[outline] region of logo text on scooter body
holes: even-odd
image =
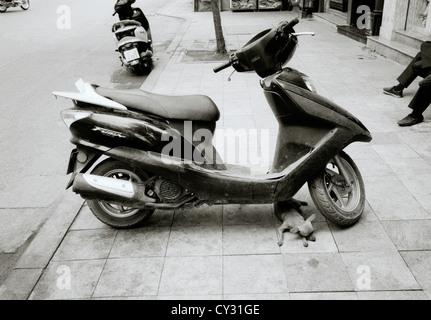
[[[114,131],[103,128],[97,127],[97,126],[92,129],[92,131],[103,133],[101,134],[111,137],[123,138],[123,139],[127,137],[123,134],[119,132]]]

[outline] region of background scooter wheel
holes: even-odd
[[[108,203],[103,201],[93,200],[87,200],[87,204],[94,215],[102,222],[112,227],[121,229],[138,227],[141,225],[154,213],[155,209],[141,209],[126,207]],[[107,159],[99,164],[91,173],[95,175],[127,180],[138,183],[140,182],[144,182],[149,179],[149,175],[145,171],[120,161],[112,159]]]
[[[7,7],[5,6],[0,5],[0,13],[3,13],[7,11]]]
[[[141,63],[138,64],[133,66],[133,72],[137,75],[141,76],[142,75],[146,75],[150,73],[151,69],[151,64],[147,66]]]
[[[29,0],[25,0],[24,2],[23,0],[23,5],[21,5],[21,9],[24,10],[28,10],[30,6],[30,2]]]
[[[350,182],[351,187],[347,188],[343,191],[337,187],[340,181],[344,182],[338,167],[333,161],[329,162],[327,166],[320,171],[315,177],[308,181],[309,192],[317,208],[322,215],[330,221],[341,226],[349,226],[355,224],[360,218],[364,210],[365,204],[365,189],[363,180],[359,170],[354,162],[343,150],[339,155],[344,167],[348,174],[353,179]]]

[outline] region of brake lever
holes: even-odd
[[[291,33],[292,36],[299,36],[308,35],[315,36],[315,32],[297,32],[295,33]]]

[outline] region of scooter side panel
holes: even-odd
[[[113,148],[117,146],[127,146],[139,149],[152,150],[158,150],[164,146],[167,142],[162,135],[172,135],[169,131],[170,127],[163,123],[157,121],[147,120],[142,120],[109,114],[104,114],[96,113],[89,117],[77,121],[72,124],[70,128],[74,141],[87,141],[94,145],[99,145],[107,149]]]

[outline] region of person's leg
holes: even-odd
[[[401,74],[397,79],[399,84],[391,87],[383,88],[383,91],[385,94],[400,98],[403,97],[403,90],[409,86],[416,78],[421,71],[422,70],[421,65],[421,56],[420,51],[412,60],[410,63]]]
[[[412,113],[407,116],[399,121],[398,124],[401,126],[409,126],[414,125],[418,123],[423,122],[424,119],[422,114],[428,107],[431,103],[431,87],[428,85],[421,85],[409,105],[410,108],[413,109]]]
[[[411,84],[422,72],[423,71],[421,63],[421,55],[419,52],[413,59],[411,62],[401,74],[397,79],[400,85],[404,88],[408,88]]]
[[[431,75],[431,67],[426,67],[428,68],[420,68],[422,69],[418,71],[418,76],[419,76],[425,79],[426,78]]]

